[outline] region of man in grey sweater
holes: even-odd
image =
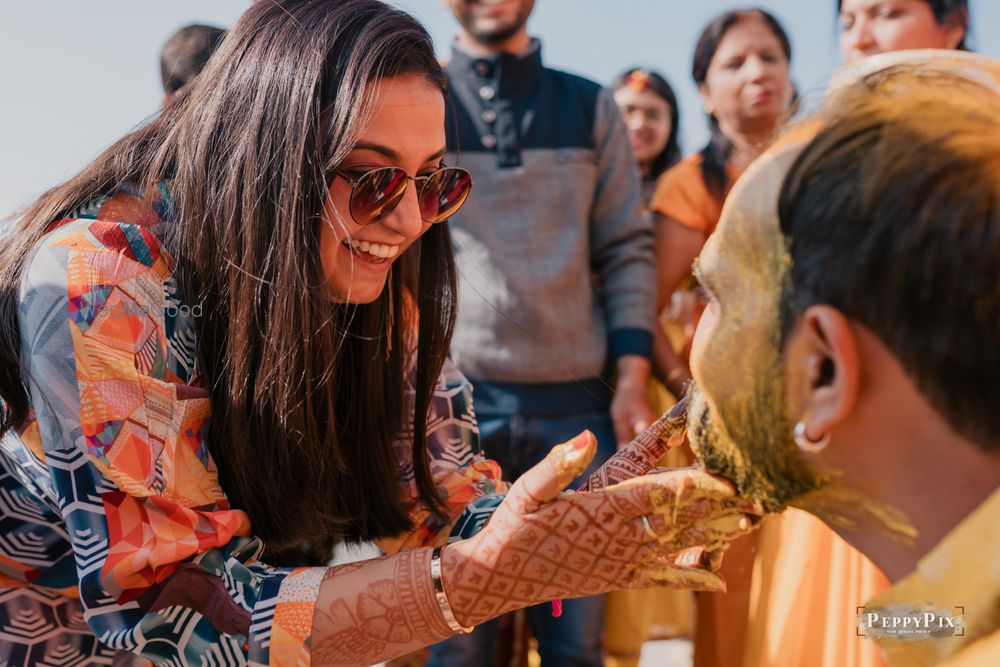
[[[529,37],[526,25],[534,0],[447,0],[462,28],[447,69],[451,88],[447,124],[450,162],[472,171],[475,190],[462,212],[450,222],[460,273],[458,325],[453,343],[453,359],[472,382],[483,453],[501,463],[506,479],[514,479],[546,455],[550,447],[589,428],[602,446],[597,465],[654,419],[644,396],[649,375],[655,298],[655,273],[652,230],[640,207],[640,177],[612,94],[591,81],[542,66],[540,42]],[[602,665],[603,598],[565,600],[562,618],[553,618],[546,605],[528,611],[544,665]],[[433,647],[429,666],[492,665],[498,631],[495,622]]]

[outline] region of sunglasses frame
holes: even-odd
[[[422,187],[426,187],[427,182],[443,171],[456,171],[464,173],[469,178],[469,186],[460,205],[447,217],[434,221],[426,220],[421,210],[421,220],[429,224],[437,224],[446,221],[464,206],[472,189],[472,174],[461,167],[452,167],[443,164],[432,173],[422,176],[410,176],[401,167],[391,166],[377,167],[366,171],[356,178],[343,170],[334,171],[334,175],[343,178],[352,188],[349,200],[349,207],[351,216],[355,223],[364,226],[377,222],[395,209],[405,192],[409,181],[415,181],[417,189],[418,203]],[[373,173],[387,170],[402,173],[406,180],[395,202],[390,209],[366,222],[360,222],[354,212],[354,200],[357,188],[362,184],[362,180]]]

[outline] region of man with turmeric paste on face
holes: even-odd
[[[995,565],[1000,533],[995,517],[1000,508],[1000,414],[996,410],[995,375],[1000,366],[1000,128],[1000,65],[979,56],[957,54],[923,61],[919,67],[897,65],[840,90],[817,116],[781,141],[751,167],[729,197],[718,228],[698,260],[698,275],[712,297],[695,337],[691,359],[696,386],[689,418],[689,440],[707,468],[733,479],[740,492],[776,510],[792,505],[814,514],[877,564],[894,584],[890,590],[847,610],[859,623],[855,634],[840,643],[876,642],[890,665],[1000,665],[1000,575]],[[952,630],[894,635],[878,624],[929,609],[961,626]],[[760,645],[744,664],[771,662],[788,647]],[[825,664],[825,656],[813,656],[798,664]],[[783,639],[794,649],[796,636]]]

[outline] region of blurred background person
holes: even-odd
[[[671,319],[679,324],[685,333],[681,340],[673,340],[671,348],[657,349],[658,361],[667,372],[666,387],[676,396],[682,395],[690,374],[686,361],[698,311],[692,290],[691,265],[717,221],[727,192],[742,171],[763,151],[788,113],[795,92],[790,77],[791,44],[785,30],[773,16],[757,8],[727,11],[710,22],[700,35],[695,49],[692,72],[708,117],[711,137],[705,148],[683,159],[661,177],[649,205],[654,215],[658,269],[658,312],[670,307]]]
[[[836,0],[841,29],[840,50],[845,63],[873,54],[910,49],[966,49],[970,16],[967,0]]]
[[[160,60],[161,77],[164,93],[164,105],[168,104],[174,95],[201,72],[225,34],[225,30],[211,25],[191,24],[176,31],[165,43],[161,51]]]
[[[643,201],[647,206],[658,178],[681,158],[679,138],[680,124],[677,97],[672,87],[660,73],[652,70],[635,67],[626,71],[613,82],[611,88],[626,125],[629,142],[643,178]]]
[[[449,223],[461,281],[452,356],[473,385],[482,448],[514,480],[547,454],[541,443],[588,428],[597,438],[603,460],[655,418],[647,402],[655,302],[655,272],[652,229],[642,212],[640,179],[620,114],[610,91],[585,78],[544,66],[541,42],[528,34],[528,21],[536,4],[533,0],[481,1],[447,0],[460,29],[446,70],[451,88],[447,119],[449,163],[459,158],[477,183],[464,211]],[[603,662],[604,595],[565,600],[558,619],[547,604],[526,610],[543,665],[602,666]],[[489,621],[470,633],[436,644],[429,653],[432,667],[492,665],[500,642],[500,621]]]
[[[647,207],[659,177],[681,159],[679,105],[673,88],[659,72],[633,66],[617,77],[611,85],[615,101],[624,118],[630,145],[642,175],[643,203]],[[613,592],[607,596],[605,631],[606,667],[631,667],[638,665],[643,645],[649,639],[671,639],[689,636],[691,631],[692,595],[689,591],[657,589]],[[658,382],[652,380],[647,398],[655,414],[665,413],[676,399]],[[671,449],[660,465],[667,467],[687,465],[692,460],[688,447]],[[663,329],[654,331],[654,338],[668,339]]]

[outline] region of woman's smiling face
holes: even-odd
[[[353,187],[344,177],[336,176],[330,185],[320,233],[321,265],[331,301],[361,304],[376,301],[384,288],[391,265],[431,226],[422,220],[418,205],[415,182],[410,181],[402,198],[393,210],[376,221],[366,225],[359,225],[351,216],[350,201]],[[440,167],[445,151],[444,117],[445,113],[444,96],[439,88],[421,76],[405,75],[375,81],[370,87],[370,94],[374,100],[372,111],[354,147],[338,168],[338,173],[356,178],[365,172],[381,167],[400,167],[411,177],[430,174]]]

